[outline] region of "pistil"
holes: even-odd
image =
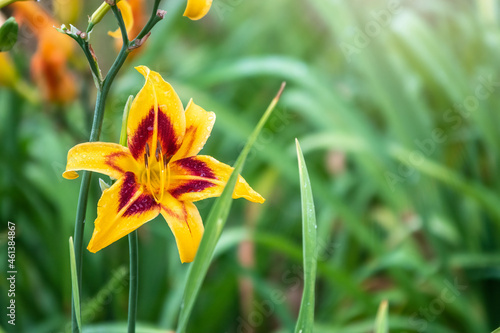
[[[147,187],[149,191],[153,196],[156,202],[158,202],[158,201],[153,190],[151,182],[151,172],[149,160],[150,155],[150,151],[148,143],[146,143],[145,153],[144,157],[146,169],[147,181]]]
[[[164,187],[165,181],[165,176],[164,159],[163,161],[164,155],[163,157],[160,141],[159,143],[159,139],[157,142],[156,157],[157,162],[159,162],[160,166],[160,202],[163,201],[163,197],[165,189]],[[161,157],[161,162],[160,160]]]
[[[144,158],[146,170],[143,180],[147,188],[157,203],[163,201],[164,193],[170,185],[170,168],[169,163],[172,157],[172,155],[163,154],[162,147],[158,139],[155,151],[155,160],[151,160],[150,149],[149,144],[146,144]]]

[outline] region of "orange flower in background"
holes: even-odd
[[[63,103],[71,101],[76,97],[76,92],[75,81],[67,66],[68,58],[73,53],[73,43],[71,39],[57,31],[55,27],[59,26],[45,11],[40,5],[32,2],[17,2],[11,5],[14,10],[14,15],[20,24],[26,24],[34,34],[38,40],[38,44],[37,49],[31,60],[31,72],[33,78],[46,100],[58,103]]]
[[[127,0],[130,5],[132,12],[133,21],[134,23],[131,29],[127,31],[129,35],[129,38],[135,38],[139,34],[143,27],[147,23],[148,17],[144,11],[145,5],[145,0]]]
[[[192,20],[198,20],[202,18],[207,14],[210,9],[212,2],[212,0],[188,0],[187,2],[187,6],[183,15],[191,19]]]
[[[215,113],[206,111],[190,101],[185,111],[179,98],[171,86],[157,73],[143,66],[135,68],[145,77],[145,84],[132,103],[127,124],[128,148],[112,143],[96,142],[79,144],[69,151],[67,165],[62,177],[73,180],[79,176],[75,171],[86,170],[105,174],[117,180],[112,186],[104,191],[98,203],[98,214],[93,235],[88,246],[89,251],[96,252],[128,234],[161,214],[167,222],[175,237],[181,262],[191,262],[194,258],[204,231],[202,221],[194,201],[220,196],[234,168],[216,160],[210,156],[197,155],[204,145],[211,132],[215,119]],[[233,193],[233,198],[244,198],[250,201],[260,203],[264,202],[264,198],[252,189],[240,175]]]

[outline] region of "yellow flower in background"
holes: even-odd
[[[212,2],[212,0],[188,0],[187,5],[187,6],[183,15],[191,19],[192,20],[198,20],[202,18],[207,14],[210,9]]]
[[[79,0],[66,0],[62,1],[60,0],[58,1],[53,1],[53,8],[55,15],[59,21],[65,23],[66,25],[73,24],[77,21],[79,16],[82,9],[83,1]]]
[[[145,13],[144,9],[145,7],[144,0],[122,0],[116,4],[121,11],[128,36],[130,40],[136,37],[140,32],[148,19],[147,15]],[[107,33],[115,39],[115,48],[120,49],[122,45],[122,39],[120,29]],[[132,59],[132,58],[138,54],[138,52],[144,48],[137,48],[129,55],[128,60]]]
[[[0,86],[13,87],[18,79],[18,74],[12,60],[7,52],[0,52]]]
[[[199,213],[193,202],[221,194],[233,168],[209,156],[197,155],[204,145],[211,132],[215,119],[215,114],[207,111],[190,101],[185,111],[178,96],[171,86],[156,72],[150,71],[147,67],[141,66],[136,68],[145,78],[146,82],[132,103],[127,124],[128,148],[118,144],[98,142],[78,144],[69,151],[67,165],[63,177],[73,180],[79,176],[75,171],[86,170],[105,174],[117,180],[111,187],[103,192],[98,204],[98,214],[93,235],[88,246],[89,251],[96,252],[128,234],[160,214],[165,218],[175,237],[181,261],[190,263],[195,257],[204,229]],[[253,202],[263,203],[264,199],[248,185],[240,175],[232,198],[244,198]]]
[[[126,0],[121,0],[116,4],[122,15],[123,21],[124,24],[129,38],[132,38],[136,36],[130,36],[131,31],[134,26],[134,16],[132,7],[130,3]],[[108,33],[111,37],[116,38],[121,40],[121,33],[120,29],[118,29],[112,32],[110,30]]]

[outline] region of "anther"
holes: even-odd
[[[170,161],[173,155],[168,155],[167,154],[163,155],[163,157],[164,166],[165,168]]]
[[[145,167],[148,168],[148,158],[149,158],[147,153],[144,154]]]
[[[146,154],[149,158],[150,154],[150,151],[148,143],[146,143]]]
[[[157,146],[155,154],[156,160],[159,161],[162,150],[161,152],[161,146],[159,140],[157,142]]]

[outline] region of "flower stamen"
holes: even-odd
[[[145,159],[146,172],[147,178],[147,187],[149,191],[152,195],[156,202],[158,202],[158,200],[154,192],[153,187],[151,183],[151,169],[149,164],[150,150],[149,145],[150,144],[146,143],[144,159]]]
[[[156,160],[158,162],[160,158],[161,152],[161,146],[159,140],[157,142],[157,146],[155,154]]]
[[[163,201],[164,192],[165,190],[164,186],[165,182],[165,171],[162,151],[160,143],[158,139],[157,143],[156,156],[157,161],[160,163],[160,202]],[[161,156],[161,160],[160,162],[160,158]]]
[[[166,188],[168,189],[170,186],[170,165],[169,163],[173,155],[169,155],[165,154],[164,156],[163,154],[163,159],[164,167],[167,171],[167,183]]]

